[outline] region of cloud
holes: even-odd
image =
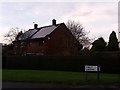
[[[117,4],[111,5],[114,3],[108,3],[110,4],[106,3],[107,4],[103,3],[82,3],[84,4],[80,3],[79,2],[79,6],[78,4],[75,9],[69,13],[63,16],[64,19],[68,17],[69,18],[75,19],[80,21],[83,22],[88,22],[86,23],[94,22],[100,20],[108,20],[112,19],[108,17],[113,17],[113,13],[115,18],[116,15],[117,17],[117,7],[114,6]]]
[[[66,24],[67,20],[72,20],[79,21],[87,31],[90,31],[90,37],[92,38],[101,36],[105,37],[106,40],[108,40],[108,35],[112,30],[117,29],[115,24],[117,23],[117,4],[119,3],[113,3],[106,2],[108,3],[104,3],[84,2],[86,3],[78,2],[57,2],[59,3],[51,2],[29,2],[12,2],[10,3],[3,3],[1,9],[2,7],[2,15],[0,16],[0,20],[2,23],[1,29],[0,30],[4,30],[3,29],[7,32],[9,30],[8,28],[17,27],[28,29],[33,27],[33,22],[38,23],[40,27],[41,26],[51,24],[51,20],[54,18],[57,19],[57,23],[65,22]],[[6,28],[3,27],[8,27]]]
[[[103,36],[105,39],[106,40],[108,41],[108,37],[112,30],[115,30],[117,34],[117,27],[116,23],[118,22],[117,14],[118,16],[117,12],[118,14],[117,9],[117,3],[79,3],[79,5],[77,5],[75,9],[69,13],[66,13],[68,14],[62,16],[63,21],[66,21],[67,23],[68,18],[69,19],[73,20],[78,21],[84,26],[87,31],[90,31],[90,35],[88,35],[92,38],[95,38]]]

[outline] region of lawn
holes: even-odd
[[[52,83],[67,84],[118,84],[120,83],[119,76],[118,74],[105,74],[101,73],[100,75],[100,79],[98,82],[97,78],[97,74],[95,73],[88,73],[88,80],[86,80],[85,75],[85,73],[83,72],[75,72],[59,71],[43,71],[39,70],[41,71],[37,70],[3,70],[2,75],[3,75],[2,77],[3,81],[21,82],[25,82],[38,83]]]

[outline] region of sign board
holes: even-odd
[[[100,72],[100,70],[98,66],[86,65],[85,66],[85,71],[98,71],[98,68]]]
[[[96,71],[97,73],[97,80],[101,79],[100,78],[100,73],[99,75],[100,70],[100,66],[99,65],[97,66],[89,65],[85,65],[86,76],[85,74],[85,76],[87,81],[88,75],[87,76],[89,70],[90,71]]]

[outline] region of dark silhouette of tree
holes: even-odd
[[[88,33],[86,32],[85,31],[81,24],[78,22],[73,21],[69,20],[68,21],[66,24],[66,25],[70,31],[71,31],[73,35],[79,42],[81,44],[84,46],[89,46],[90,45],[90,41],[91,41],[87,36]]]
[[[93,46],[92,46],[91,50],[94,51],[105,51],[106,49],[106,44],[105,40],[101,37],[99,38],[92,43]]]
[[[17,39],[24,33],[21,31],[19,32],[18,33],[15,39],[15,40],[19,40]]]
[[[22,29],[21,29],[17,27],[16,28],[12,28],[8,31],[9,32],[4,35],[4,40],[8,41],[7,42],[7,44],[2,47],[4,47],[2,51],[3,51],[3,55],[7,56],[8,55],[13,55],[14,54],[13,50],[15,46],[14,45],[14,41],[17,41],[19,36],[23,34],[22,31],[26,31]]]
[[[108,51],[117,51],[119,48],[118,43],[119,45],[118,40],[119,39],[117,39],[115,31],[112,31],[112,32],[109,37],[109,40],[107,48]]]
[[[21,31],[25,32],[26,31],[17,27],[15,28],[11,28],[8,33],[7,32],[4,36],[4,40],[8,41],[6,42],[10,44],[12,43],[12,42],[18,38],[18,34],[19,36],[21,32],[22,35],[22,32]]]
[[[13,44],[12,43],[8,45],[6,45],[6,44],[2,46],[2,56],[14,55],[13,54]]]

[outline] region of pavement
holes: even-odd
[[[68,89],[74,88],[75,89],[76,88],[88,90],[120,90],[120,87],[117,85],[70,85],[58,84],[54,84],[50,83],[52,84],[37,83],[32,83],[18,82],[3,82],[2,85],[2,90],[8,90],[9,89],[16,90],[21,89],[19,90],[27,89],[34,90],[42,88],[45,88],[49,90],[50,89],[55,88],[53,89],[63,88],[61,89],[65,88],[69,88]]]

